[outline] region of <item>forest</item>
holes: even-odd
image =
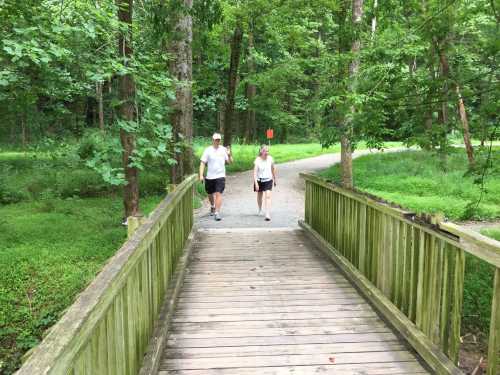
[[[0,268],[14,270],[0,275],[0,373],[11,373],[20,366],[22,354],[38,343],[44,330],[55,322],[76,294],[87,284],[124,239],[122,221],[151,211],[167,188],[195,171],[202,146],[215,131],[222,133],[224,145],[234,145],[236,163],[230,171],[250,169],[258,144],[267,142],[266,129],[274,129],[273,144],[281,162],[340,150],[341,164],[323,173],[348,188],[357,187],[417,210],[442,213],[455,220],[498,220],[500,216],[499,79],[500,7],[495,0],[37,0],[0,0]],[[355,149],[403,146],[414,147],[419,153],[402,160],[388,155],[352,162]],[[470,285],[478,291],[492,279],[485,282],[471,278]],[[424,202],[410,199],[432,192],[436,196]],[[481,315],[475,327],[480,330],[488,325]],[[443,173],[450,177],[438,187],[435,183]],[[500,239],[500,230],[490,236]],[[471,300],[472,308],[482,304]],[[50,277],[60,272],[60,280]]]

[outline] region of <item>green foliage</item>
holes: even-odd
[[[0,242],[2,246],[0,253],[0,267],[3,271],[0,276],[0,365],[0,373],[10,374],[19,364],[21,354],[34,346],[41,340],[44,330],[56,322],[62,313],[74,300],[77,294],[88,284],[125,239],[126,231],[121,225],[122,203],[119,198],[104,198],[86,199],[73,198],[69,199],[51,199],[18,204],[3,207],[0,222]],[[142,201],[142,209],[147,213],[151,211],[159,201],[160,197],[150,197]]]
[[[438,213],[443,213],[449,218],[454,220],[475,219],[479,220],[500,218],[500,181],[498,172],[493,173],[486,182],[487,192],[477,209],[473,212],[467,211],[468,203],[476,202],[480,194],[478,186],[474,184],[473,178],[468,175],[466,156],[462,150],[452,150],[446,171],[442,169],[439,157],[435,154],[422,151],[415,151],[400,153],[379,154],[361,157],[354,160],[354,180],[356,187],[417,212]],[[340,182],[339,167],[335,166],[322,173],[326,177]],[[495,160],[500,160],[500,150],[496,149],[494,156]],[[485,157],[485,154],[478,154],[478,158]]]
[[[52,198],[93,197],[121,193],[121,181],[111,174],[112,170],[107,176],[106,164],[100,172],[96,166],[94,170],[88,167],[96,158],[86,162],[80,158],[78,154],[85,154],[91,151],[99,156],[107,150],[99,141],[93,144],[93,138],[89,137],[80,145],[76,144],[63,146],[54,146],[49,153],[39,152],[10,152],[0,153],[0,204],[6,204],[34,200],[43,200]],[[165,168],[160,162],[149,161],[147,170],[139,174],[142,196],[164,193],[168,175],[164,172]],[[119,154],[112,154],[114,158],[113,163],[119,166]],[[116,168],[117,173],[121,172],[121,168]]]
[[[277,164],[280,163],[317,156],[322,154],[339,152],[341,146],[335,145],[328,148],[324,148],[319,144],[305,143],[307,144],[281,144],[271,145],[270,152]],[[233,156],[234,162],[226,167],[227,172],[238,172],[252,169],[260,147],[260,145],[237,145],[232,145],[231,149]],[[202,144],[200,139],[195,143],[195,153],[199,159],[204,149],[209,143]],[[388,148],[396,147],[400,147],[402,143],[394,142],[388,142],[383,145]],[[366,149],[368,145],[361,143],[359,149]]]

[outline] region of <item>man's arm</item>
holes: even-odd
[[[204,176],[205,164],[202,160],[202,162],[200,162],[199,173],[199,179],[200,181],[204,181]]]

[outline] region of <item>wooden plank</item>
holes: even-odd
[[[399,339],[391,332],[372,332],[368,333],[325,335],[293,336],[257,337],[249,337],[197,339],[168,339],[168,347],[182,348],[187,347],[199,348],[206,347],[225,347],[248,346],[259,346],[268,347],[276,345],[303,344],[323,344],[346,343],[360,343],[384,341],[393,341]]]
[[[180,370],[160,371],[157,375],[257,375],[309,375],[314,374],[337,375],[370,375],[415,374],[427,374],[428,372],[421,367],[418,363],[408,362],[398,362],[396,363],[378,363],[360,364],[354,365],[350,364],[344,365],[322,365],[318,366],[314,365],[275,367],[256,367],[220,369],[186,370]]]
[[[409,342],[414,348],[424,359],[435,372],[446,374],[463,374],[452,361],[447,358],[438,347],[431,342],[411,321],[388,300],[375,286],[355,269],[347,260],[337,253],[337,251],[322,239],[313,229],[301,221],[300,224],[320,248],[324,250],[325,254],[330,255],[331,259],[346,273],[351,280],[375,306],[390,322]]]
[[[338,334],[359,333],[382,332],[388,332],[389,330],[384,322],[381,321],[377,322],[370,322],[370,324],[361,324],[344,326],[338,325],[319,327],[299,327],[277,328],[233,328],[229,330],[209,329],[205,329],[201,328],[197,331],[172,330],[170,337],[174,339],[217,338],[242,337],[258,337],[281,336],[290,336],[327,335]]]
[[[239,329],[256,328],[281,328],[304,327],[342,326],[359,325],[368,325],[374,323],[380,323],[382,322],[378,316],[372,315],[373,316],[361,317],[344,317],[325,319],[316,319],[312,318],[308,319],[297,319],[266,321],[250,321],[222,322],[208,322],[186,323],[175,323],[172,328],[177,331],[196,331],[204,329],[218,330],[241,328]]]
[[[350,288],[343,288],[339,289],[327,291],[321,290],[322,293],[300,294],[282,293],[284,294],[257,294],[252,295],[246,294],[210,295],[208,296],[202,293],[187,295],[187,293],[180,296],[179,303],[187,303],[191,301],[195,303],[207,303],[230,302],[256,302],[281,301],[291,300],[292,301],[310,301],[310,303],[317,303],[317,301],[326,301],[328,297],[335,299],[340,298],[359,297],[358,293]]]
[[[450,222],[439,222],[438,225],[442,230],[449,232],[459,237],[464,243],[465,241],[463,249],[467,252],[500,269],[500,242],[474,231]]]
[[[308,312],[312,313],[317,312],[333,312],[368,311],[372,310],[370,306],[365,303],[361,304],[341,305],[331,304],[320,306],[315,305],[301,306],[286,306],[267,307],[259,306],[236,308],[205,309],[192,308],[188,306],[187,308],[178,308],[176,314],[178,316],[194,316],[203,315],[201,316],[232,315],[259,314],[286,313],[297,313]]]
[[[299,283],[283,284],[271,283],[273,284],[258,284],[217,286],[190,285],[186,285],[183,289],[183,291],[195,291],[205,293],[211,292],[215,293],[223,293],[229,291],[247,291],[252,290],[271,291],[278,292],[276,291],[294,290],[298,287],[303,288],[300,290],[315,290],[317,289],[324,290],[346,288],[348,289],[353,287],[349,283],[345,282],[342,283],[338,282],[333,282],[331,283],[316,283],[307,285],[303,285]]]
[[[310,312],[298,312],[288,313],[284,312],[264,313],[259,313],[241,314],[237,315],[233,314],[223,315],[178,315],[174,317],[173,322],[203,322],[226,321],[242,321],[257,320],[264,321],[271,320],[308,319],[312,318],[319,319],[329,319],[345,317],[360,317],[375,316],[375,312],[367,308],[356,311],[350,310],[321,312],[314,312],[314,315]]]
[[[259,301],[258,305],[262,307],[276,307],[285,305],[288,306],[308,306],[315,305],[317,306],[361,304],[365,302],[360,296],[356,295],[344,298],[326,299],[325,298],[313,300],[301,299],[291,299],[283,300],[283,299]],[[244,302],[240,301],[236,302],[237,301],[207,302],[197,302],[194,300],[189,300],[187,301],[181,301],[176,305],[181,309],[193,308],[194,309],[201,309],[207,311],[214,309],[223,309],[232,307],[237,308],[249,308],[255,306],[255,301],[248,301]]]
[[[322,354],[345,353],[375,352],[380,351],[397,351],[406,350],[406,347],[401,343],[397,341],[381,341],[377,342],[355,343],[317,344],[275,345],[277,346],[247,346],[225,347],[193,348],[169,348],[164,358],[168,360],[174,358],[207,358],[248,356],[271,355],[300,355],[306,353]]]
[[[260,367],[273,366],[295,366],[315,364],[316,365],[330,365],[332,355],[310,354],[303,355],[290,355],[274,356],[272,355],[262,356],[230,357],[206,358],[170,359],[162,363],[161,368],[166,370],[193,369],[230,368],[239,367],[254,366],[257,362]],[[413,355],[406,351],[390,351],[374,352],[354,353],[336,353],[333,355],[335,364],[352,364],[390,362],[388,363],[401,362],[405,362],[414,360]]]

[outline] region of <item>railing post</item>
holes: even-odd
[[[144,216],[131,216],[127,218],[127,238],[131,238],[140,225],[143,224],[146,219]]]
[[[492,309],[489,334],[488,357],[488,364],[487,375],[497,375],[500,371],[500,268],[496,268],[493,287],[493,292]]]

